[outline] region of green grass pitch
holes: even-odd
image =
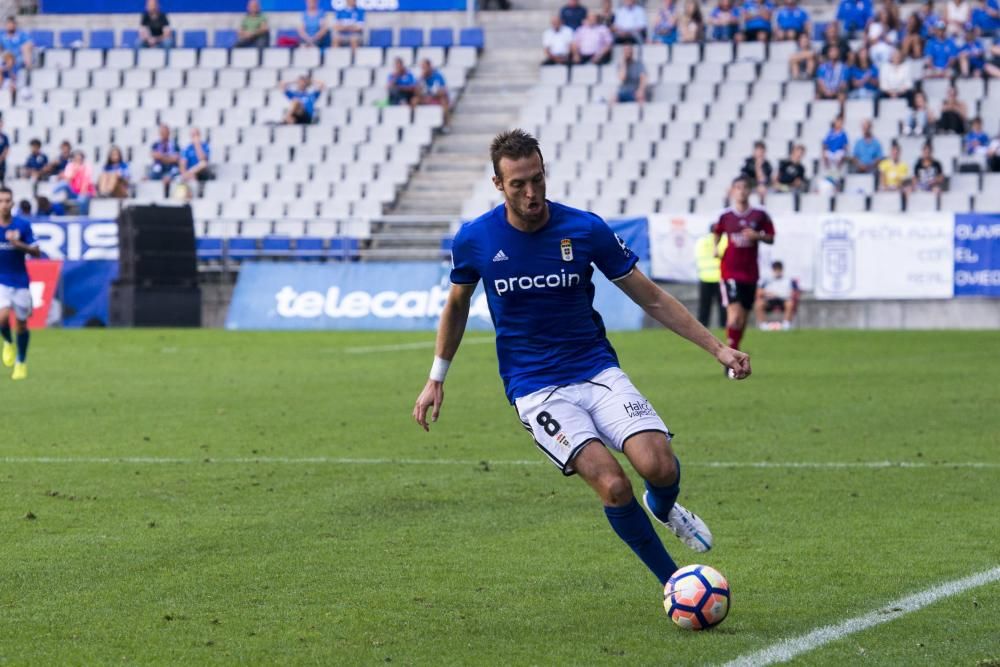
[[[707,354],[657,330],[612,335],[624,368],[677,434],[675,445],[683,465],[682,502],[706,518],[717,539],[714,551],[698,556],[664,533],[664,542],[679,563],[705,562],[727,574],[734,592],[731,616],[713,632],[691,633],[674,628],[663,612],[658,583],[612,533],[593,493],[576,478],[564,479],[534,446],[503,397],[492,346],[470,332],[449,377],[442,417],[426,435],[409,418],[430,364],[432,334],[39,331],[33,336],[27,382],[0,381],[3,439],[0,468],[0,665],[145,664],[687,665],[720,663],[815,629],[867,613],[899,597],[1000,565],[1000,339],[996,332],[958,333],[750,332],[745,341],[756,371],[746,383],[728,381]],[[805,653],[796,662],[811,665],[1000,665],[1000,585],[995,582]],[[712,467],[713,463],[843,463],[910,462],[920,467]]]

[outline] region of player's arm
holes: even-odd
[[[444,399],[443,384],[448,367],[456,354],[466,327],[472,298],[477,283],[470,284],[453,284],[442,312],[436,340],[434,364],[424,388],[418,397],[413,412],[413,418],[425,431],[429,431],[427,411],[432,408],[431,421],[436,422]]]
[[[5,236],[6,240],[10,243],[13,248],[22,252],[32,257],[37,258],[41,257],[41,251],[39,246],[34,243],[33,237],[29,236],[26,242],[22,239],[19,230],[8,230]]]
[[[712,335],[710,331],[700,324],[679,301],[659,287],[636,268],[626,276],[614,283],[651,317],[668,329],[694,343],[711,354],[722,364],[733,371],[737,380],[750,376],[751,370],[749,355],[726,346]]]

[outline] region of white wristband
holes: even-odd
[[[451,362],[440,357],[435,356],[429,375],[429,379],[439,382],[444,382],[446,376]]]

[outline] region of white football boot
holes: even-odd
[[[653,518],[664,525],[688,547],[697,552],[707,552],[713,547],[713,537],[704,521],[692,512],[675,502],[668,515],[668,519],[665,523],[657,518],[650,508],[648,500],[648,490],[643,495],[643,503]]]

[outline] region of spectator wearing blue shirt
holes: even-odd
[[[365,10],[356,6],[356,0],[347,0],[346,7],[335,12],[333,35],[333,47],[348,46],[354,49],[361,45],[365,23]]]
[[[843,102],[846,96],[847,88],[847,67],[841,62],[839,47],[832,45],[827,48],[826,55],[827,59],[818,66],[816,77],[816,96],[818,100],[835,99]]]
[[[682,10],[680,4],[680,0],[663,0],[663,3],[657,14],[657,20],[653,29],[653,40],[665,44],[675,44],[678,40],[679,34],[678,25]]]
[[[839,116],[833,120],[830,130],[822,142],[821,162],[828,179],[839,181],[842,176],[844,164],[847,158],[847,149],[849,145],[849,139],[843,128],[843,117]]]
[[[292,103],[284,115],[283,124],[312,124],[315,114],[315,105],[324,88],[323,82],[313,79],[304,74],[299,76],[293,89],[291,82],[284,82],[279,85],[286,97]]]
[[[318,0],[306,0],[306,8],[302,16],[302,21],[298,29],[298,33],[301,45],[312,47],[328,48],[331,44],[330,27],[325,12],[319,8]]]
[[[920,21],[920,33],[922,38],[926,39],[931,35],[937,23],[941,22],[941,18],[934,10],[934,5],[933,0],[925,0],[923,6],[917,10],[916,14]]]
[[[444,120],[447,125],[450,109],[450,98],[445,79],[439,71],[433,68],[429,60],[425,58],[420,61],[420,72],[417,82],[419,89],[419,94],[414,96],[414,104],[437,104],[441,106],[444,112]]]
[[[718,4],[710,13],[708,23],[711,27],[711,36],[714,41],[731,41],[735,39],[738,33],[741,20],[741,8],[733,6],[732,0],[719,0]]]
[[[862,48],[856,54],[848,72],[848,84],[849,88],[848,97],[852,99],[876,99],[879,95],[879,71],[870,61],[867,50]]]
[[[973,75],[982,76],[986,60],[986,53],[985,48],[981,40],[977,36],[975,28],[971,25],[967,27],[964,41],[959,48],[958,57],[959,71],[963,77],[968,77]]]
[[[581,5],[579,0],[568,0],[567,4],[561,8],[559,14],[562,24],[573,30],[579,28],[582,24],[587,14],[586,8]]]
[[[113,145],[109,150],[106,162],[98,178],[97,189],[97,196],[123,199],[129,197],[130,174],[128,164],[124,161],[122,153],[119,147]]]
[[[855,142],[853,149],[851,162],[853,170],[857,173],[863,173],[867,174],[876,172],[879,164],[884,157],[883,149],[878,139],[872,135],[872,121],[867,119],[862,122],[862,137]]]
[[[14,54],[18,68],[32,69],[33,65],[33,50],[34,46],[30,36],[24,31],[19,29],[15,16],[7,16],[6,29],[0,37],[0,50]]]
[[[72,147],[70,143],[65,140],[61,142],[59,153],[54,160],[46,160],[46,164],[40,169],[39,180],[60,174],[64,171],[72,157]]]
[[[972,11],[971,21],[974,27],[978,30],[980,35],[984,37],[991,37],[995,35],[1000,27],[1000,0],[978,0],[977,5]]]
[[[40,139],[34,138],[29,143],[29,154],[23,166],[18,167],[16,175],[20,178],[25,178],[36,181],[43,177],[46,168],[49,162],[48,158],[41,150],[42,145]]]
[[[798,0],[785,0],[785,4],[775,12],[776,29],[774,35],[775,39],[781,41],[797,40],[800,34],[811,35],[811,27],[809,14],[799,6]]]
[[[747,41],[769,41],[772,31],[771,21],[773,8],[773,4],[768,0],[745,0],[742,6],[742,12],[744,19],[744,36]]]
[[[412,73],[406,68],[401,58],[397,57],[394,61],[393,71],[388,76],[387,89],[388,87],[388,101],[390,105],[410,105],[414,96],[417,91],[417,85],[416,80]]]
[[[180,180],[188,187],[187,197],[191,197],[193,193],[193,188],[196,184],[200,185],[212,178],[210,163],[211,156],[209,143],[202,140],[199,128],[192,128],[190,132],[191,143],[184,151],[181,158]]]
[[[971,120],[971,128],[964,138],[963,143],[964,152],[968,156],[981,158],[986,156],[991,142],[990,137],[982,131],[982,119],[978,117]]]
[[[180,150],[176,141],[172,138],[170,128],[165,124],[161,124],[158,129],[158,140],[151,146],[151,155],[153,162],[149,169],[148,176],[149,180],[160,180],[164,183],[165,194],[171,180],[179,173],[180,155]]]
[[[952,39],[945,36],[945,25],[943,21],[939,21],[934,25],[932,37],[926,42],[924,54],[925,62],[924,78],[950,78],[958,54],[958,48]]]
[[[10,92],[12,102],[16,102],[18,83],[18,75],[19,71],[14,54],[10,52],[4,52],[0,61],[0,90],[6,90]]]
[[[836,17],[843,29],[848,35],[852,36],[859,31],[863,31],[872,16],[872,4],[870,0],[840,0]]]

